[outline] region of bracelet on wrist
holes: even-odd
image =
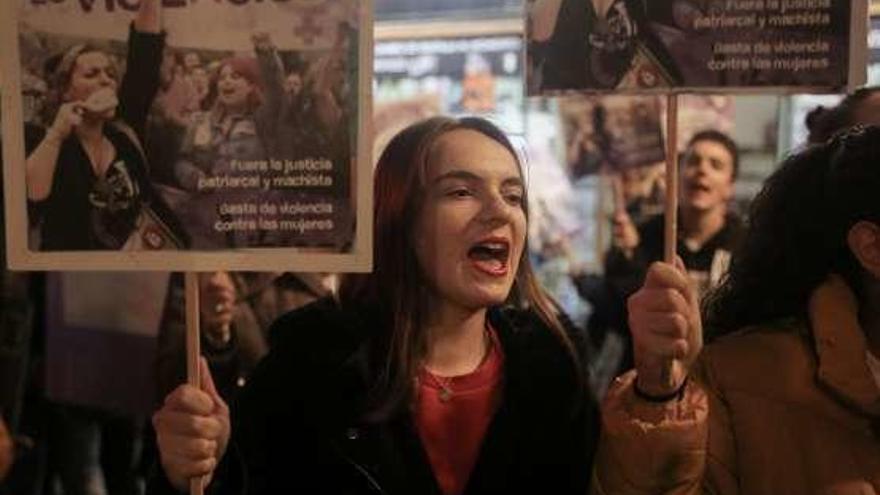
[[[661,395],[655,395],[645,392],[639,388],[637,378],[633,383],[633,391],[637,397],[648,402],[657,403],[665,403],[674,400],[679,401],[683,398],[688,380],[687,376],[682,382],[677,389],[667,394]]]

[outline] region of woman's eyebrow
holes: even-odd
[[[434,179],[433,183],[438,183],[447,180],[454,179],[458,179],[470,181],[480,181],[481,177],[471,172],[464,170],[459,169],[457,170],[453,170],[440,175]]]
[[[484,178],[470,171],[458,169],[447,172],[435,178],[433,182],[435,184],[444,181],[444,180],[457,179],[475,182],[486,180]],[[501,182],[501,187],[524,187],[523,181],[520,177],[512,176],[505,179]]]
[[[519,177],[510,177],[501,182],[502,187],[517,187],[524,188],[525,186],[523,180]]]

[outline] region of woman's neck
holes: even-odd
[[[699,210],[688,208],[681,208],[681,217],[682,237],[686,245],[693,251],[697,251],[714,236],[723,229],[726,219],[726,208],[722,207],[718,207],[710,210]]]
[[[81,141],[85,143],[97,143],[101,141],[103,137],[103,126],[104,122],[101,120],[93,120],[84,118],[81,124],[76,127],[76,134]]]
[[[427,348],[425,367],[431,372],[441,376],[457,376],[469,373],[478,367],[485,356],[488,344],[488,338],[486,332],[486,309],[470,310],[450,305],[444,305],[429,311],[429,320],[425,328],[427,339]]]

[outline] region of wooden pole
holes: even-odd
[[[665,227],[664,234],[664,262],[673,264],[676,256],[677,234],[678,187],[677,132],[677,94],[669,94],[667,98],[666,175]]]
[[[199,368],[200,348],[199,291],[198,274],[194,272],[185,272],[186,321],[187,383],[193,387],[200,388],[200,375]],[[190,495],[203,495],[204,491],[203,480],[200,476],[190,480]]]
[[[678,210],[678,190],[679,186],[678,173],[677,124],[678,117],[677,112],[677,96],[674,92],[667,95],[666,156],[666,191],[664,237],[664,263],[674,264],[676,255],[678,222],[677,216]],[[675,385],[672,381],[673,362],[670,358],[661,369],[661,381],[671,388]]]

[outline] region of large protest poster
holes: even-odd
[[[524,132],[524,96],[522,84],[523,70],[521,57],[522,39],[519,33],[503,32],[493,33],[490,27],[485,33],[466,36],[451,34],[425,37],[414,33],[417,37],[378,40],[375,49],[374,71],[376,84],[375,97],[377,107],[415,99],[436,98],[441,113],[452,115],[479,115],[493,120],[509,133],[520,134]]]
[[[364,271],[370,269],[371,247],[370,113],[372,30],[371,2],[352,0],[220,1],[162,0],[164,37],[145,38],[129,28],[138,10],[139,0],[18,0],[2,5],[2,73],[4,78],[3,133],[10,266],[33,269],[228,269],[334,271]],[[78,112],[104,112],[103,135],[111,146],[84,144],[74,133],[64,138],[50,178],[33,172],[34,153],[47,138],[58,139],[51,127],[66,104]],[[89,63],[98,64],[113,83],[111,89],[74,95],[70,80]]]
[[[570,90],[583,91],[653,91],[717,89],[733,90],[790,87],[821,89],[852,87],[864,83],[867,1],[860,0],[527,0],[527,85],[530,94]]]

